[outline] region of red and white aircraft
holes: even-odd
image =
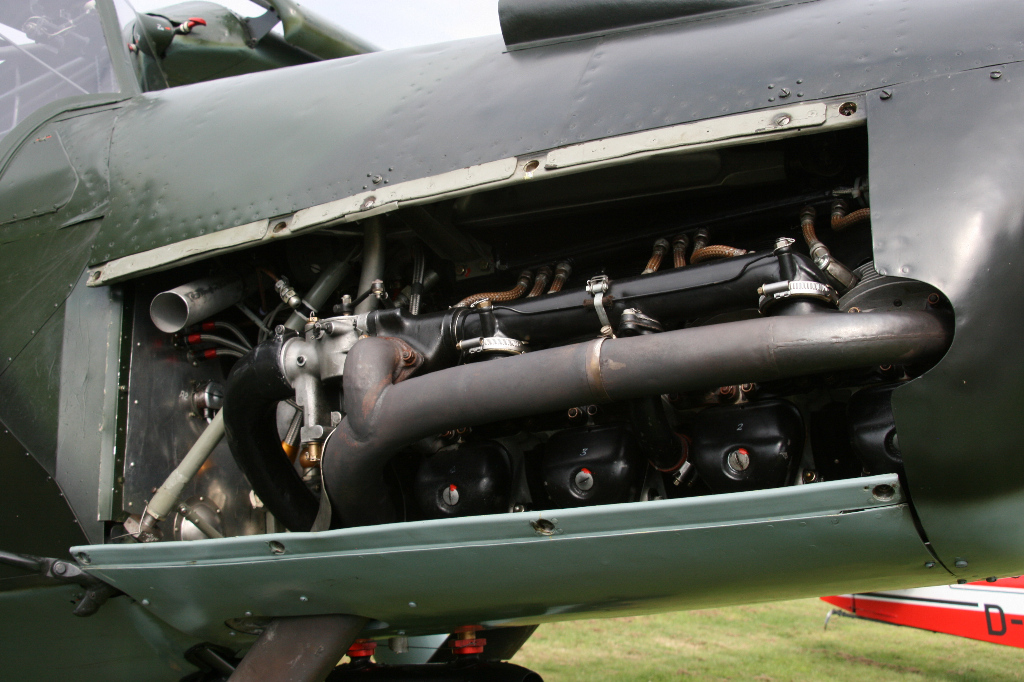
[[[822,597],[823,600],[856,617],[1017,647],[1024,648],[1024,577],[1018,576],[989,581],[892,591]]]

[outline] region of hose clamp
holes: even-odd
[[[607,338],[613,338],[614,336],[610,320],[604,307],[604,295],[609,292],[611,281],[607,275],[598,275],[588,281],[586,287],[587,293],[593,296],[593,304],[601,325],[601,335]]]
[[[759,297],[759,310],[763,313],[775,303],[779,301],[791,298],[807,298],[822,301],[834,306],[838,305],[838,296],[835,290],[829,285],[812,281],[799,280],[795,281],[785,281],[767,284],[758,289]]]

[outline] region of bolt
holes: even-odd
[[[722,386],[719,390],[719,395],[725,398],[731,398],[735,396],[736,390],[736,386]]]
[[[407,366],[411,366],[415,364],[417,359],[416,354],[412,351],[404,348],[401,352],[401,358],[403,365]]]
[[[817,481],[818,477],[816,472],[812,470],[805,470],[803,473],[802,479],[805,484],[809,484]]]
[[[283,336],[285,333],[287,329],[284,325],[277,325],[274,330],[276,336]]]
[[[445,503],[450,506],[454,506],[458,504],[460,497],[456,485],[452,484],[443,490],[442,494],[442,498]]]
[[[592,473],[587,469],[583,467],[576,475],[574,481],[575,484],[580,490],[585,491],[589,490],[593,487],[594,481]]]
[[[730,469],[738,473],[746,470],[750,464],[750,459],[748,451],[744,448],[739,448],[728,454],[727,463]]]
[[[456,267],[455,272],[457,276],[461,276],[465,275],[467,271],[465,267],[460,265]]]
[[[789,96],[790,95],[790,91],[786,88],[782,88],[779,93],[779,97],[781,98],[785,98]]]
[[[887,100],[891,98],[893,94],[891,90],[886,89],[882,90],[879,96],[881,100]]]
[[[66,574],[68,568],[66,564],[60,561],[53,563],[52,570],[56,575],[62,576]]]
[[[581,415],[581,411],[576,407],[572,407],[567,411],[567,415],[569,419],[576,419]]]
[[[1001,71],[997,70],[990,72],[990,78],[994,80],[999,80],[1002,76],[1002,75]]]
[[[296,359],[296,364],[300,367],[304,366],[306,363],[306,359],[305,357],[300,355]]]
[[[968,567],[968,563],[967,561],[962,559],[958,559],[957,561],[956,559],[954,566],[957,568],[963,569]]]
[[[936,306],[941,301],[939,294],[935,293],[930,293],[927,298],[927,301],[930,306]]]
[[[929,561],[924,564],[924,568],[930,569],[935,568],[936,564],[937,563],[933,561]]]

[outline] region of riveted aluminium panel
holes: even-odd
[[[939,557],[956,575],[972,580],[994,575],[1015,575],[1024,571],[1024,462],[1018,450],[1024,437],[1024,345],[1024,318],[1018,308],[1024,285],[1024,127],[1019,111],[1024,98],[1024,67],[1014,64],[935,78],[891,88],[891,97],[868,96],[872,226],[876,267],[880,273],[918,279],[932,284],[949,298],[956,313],[955,337],[949,351],[929,373],[894,392],[893,404],[910,491],[923,528]],[[956,561],[966,561],[964,568],[955,568]]]
[[[1024,58],[1018,34],[1024,20],[1012,3],[990,0],[969,4],[948,0],[900,5],[898,13],[866,10],[861,0],[830,0],[624,33],[507,53],[499,36],[359,56],[176,88],[135,98],[117,122],[112,149],[112,209],[91,259],[94,264],[357,195],[371,186],[369,175],[381,175],[381,185],[410,181],[565,145],[800,101],[819,99]]]
[[[521,624],[596,615],[690,608],[948,580],[948,573],[924,567],[930,556],[917,535],[895,476],[880,476],[781,489],[676,500],[396,524],[312,533],[294,533],[191,542],[80,547],[73,550],[94,573],[138,599],[147,598],[154,613],[178,629],[205,637],[224,639],[224,621],[251,612],[255,617],[347,612],[377,619],[382,632],[436,633],[466,622]],[[555,526],[551,536],[539,535],[530,524],[541,516]],[[897,494],[884,502],[871,495],[877,485],[894,486]],[[573,566],[573,581],[565,581],[565,566]],[[283,553],[275,554],[271,543],[280,543]]]

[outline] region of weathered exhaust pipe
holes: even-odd
[[[241,301],[245,294],[245,285],[242,279],[231,277],[210,277],[197,280],[156,295],[151,303],[150,312],[153,323],[160,330],[166,333],[175,333],[186,327],[196,324]]]
[[[445,369],[396,384],[393,378],[403,365],[399,340],[371,337],[357,342],[348,356],[344,381],[345,418],[326,445],[322,465],[324,482],[333,508],[335,525],[354,526],[393,522],[397,516],[382,476],[391,455],[419,439],[451,429],[563,409],[576,405],[631,400],[646,396],[752,382],[761,382],[885,364],[901,364],[940,356],[950,344],[951,330],[943,318],[929,312],[905,312],[784,316],[720,324],[623,339],[602,339],[496,360]]]

